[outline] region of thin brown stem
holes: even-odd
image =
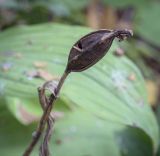
[[[55,90],[55,93],[50,96],[48,104],[44,111],[39,123],[39,124],[34,136],[33,137],[31,142],[25,151],[23,155],[24,156],[29,156],[33,150],[33,149],[39,140],[43,131],[45,127],[45,125],[50,115],[50,113],[55,102],[58,97],[58,95],[63,84],[65,80],[69,73],[70,72],[67,72],[65,71],[60,80]]]
[[[47,126],[45,134],[45,136],[42,143],[40,147],[40,154],[38,155],[43,156],[49,156],[49,141],[51,137],[52,129],[54,123],[54,119],[51,115],[50,113],[48,120],[47,118]],[[43,86],[43,87],[38,88],[39,101],[44,112],[48,104],[48,100],[46,96],[45,95],[45,86],[46,82]]]
[[[40,154],[38,155],[43,156],[49,156],[50,155],[49,148],[49,141],[51,137],[52,131],[53,131],[54,121],[55,121],[53,117],[52,119],[52,116],[49,116],[49,119],[47,121],[47,126],[44,138],[42,143],[40,147]]]

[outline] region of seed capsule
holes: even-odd
[[[96,63],[107,53],[111,46],[114,39],[116,38],[120,39],[118,40],[120,41],[132,36],[133,34],[131,30],[111,30],[103,29],[105,30],[101,30],[95,31],[86,35],[76,42],[71,49],[70,52],[68,60],[68,62],[66,70],[68,72],[78,72],[83,71],[86,69],[87,69]]]

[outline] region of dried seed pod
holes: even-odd
[[[99,61],[108,51],[111,46],[114,39],[114,38],[118,38],[120,41],[127,38],[132,36],[133,34],[131,30],[109,30],[105,29],[103,30],[99,30],[88,34],[83,37],[74,44],[70,51],[66,72],[79,72],[89,68],[90,67]]]

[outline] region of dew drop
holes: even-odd
[[[75,126],[71,126],[70,129],[71,132],[74,133],[77,131],[77,127]]]
[[[144,100],[142,99],[138,101],[138,105],[142,108],[144,107]]]
[[[126,84],[126,73],[123,71],[117,70],[113,70],[111,74],[111,78],[115,87],[121,90],[122,90],[126,89],[127,85]]]

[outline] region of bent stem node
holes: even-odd
[[[23,155],[24,156],[29,156],[33,150],[33,149],[37,143],[40,138],[43,131],[45,127],[46,123],[48,119],[53,106],[58,97],[58,95],[63,84],[66,78],[70,72],[65,71],[60,80],[56,88],[55,89],[55,93],[50,95],[48,103],[44,111],[39,123],[37,130],[36,129],[35,134],[32,138],[32,141],[31,142],[25,151]]]

